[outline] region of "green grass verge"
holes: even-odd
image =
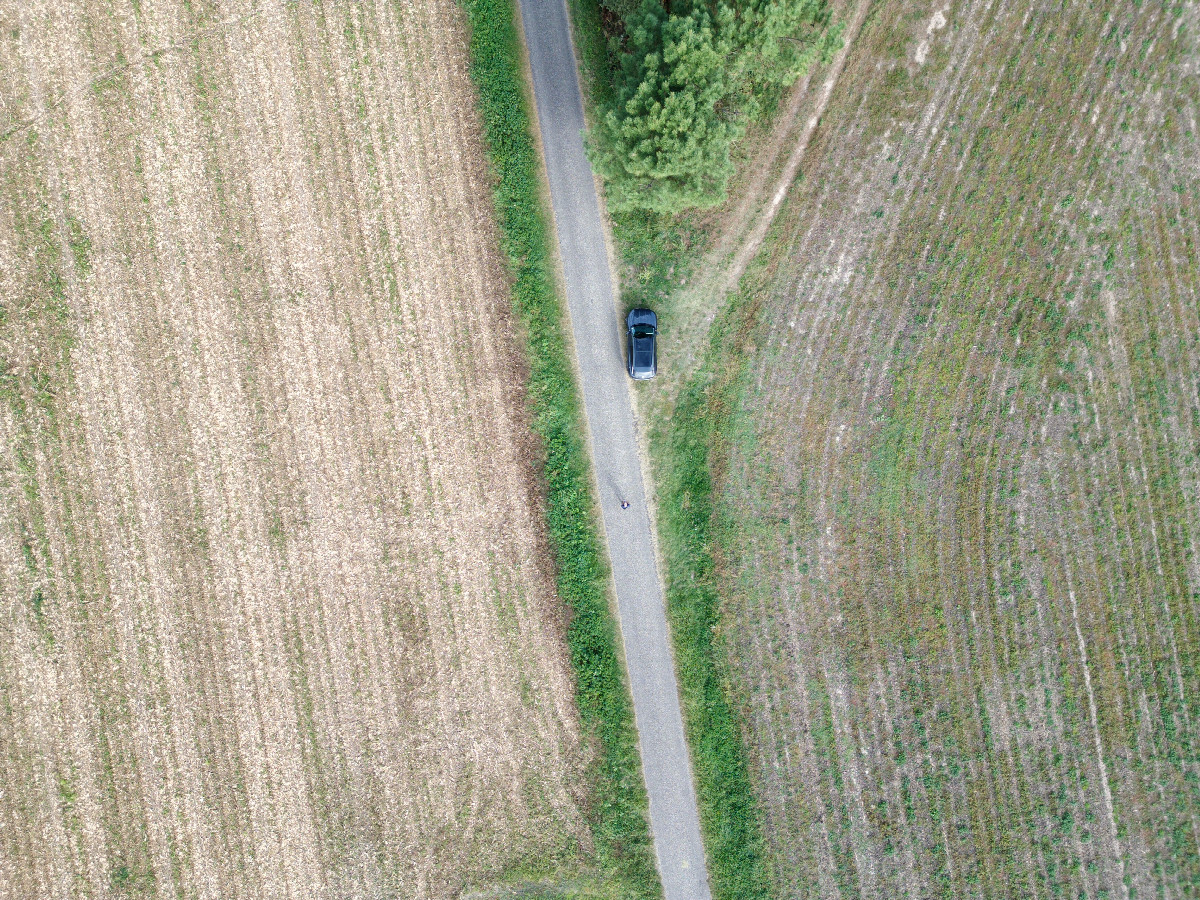
[[[732,527],[715,506],[712,485],[720,477],[728,444],[726,429],[741,394],[746,357],[744,349],[756,321],[758,302],[743,294],[735,297],[713,326],[703,367],[682,389],[673,415],[652,429],[650,439],[659,491],[658,524],[667,577],[666,595],[684,714],[693,762],[714,900],[764,900],[771,896],[760,811],[753,791],[738,713],[739,704],[730,687],[721,635],[716,548],[721,544],[722,529]]]
[[[576,698],[584,731],[597,741],[598,751],[591,776],[592,800],[587,811],[595,843],[598,868],[616,883],[621,897],[661,897],[648,828],[647,803],[638,757],[631,702],[617,653],[615,624],[608,601],[587,458],[582,436],[579,396],[567,350],[563,311],[552,276],[548,225],[542,200],[538,158],[533,142],[512,0],[462,0],[471,25],[470,74],[477,88],[489,157],[495,173],[494,197],[501,230],[501,242],[513,279],[513,300],[525,330],[530,369],[528,387],[533,426],[543,445],[549,534],[556,560],[558,593],[573,611],[567,639],[577,682]]]
[[[604,30],[604,14],[599,0],[566,0],[571,20],[572,36],[581,65],[580,78],[585,110],[601,109],[610,104],[614,89],[613,79],[617,68],[615,56],[611,51]]]

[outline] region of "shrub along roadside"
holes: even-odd
[[[616,210],[606,205],[622,271],[622,294],[626,307],[658,305],[689,271],[693,249],[702,236],[688,215],[674,217],[640,208]],[[603,111],[613,106],[619,66],[619,40],[608,33],[622,27],[613,8],[618,0],[567,0],[575,45],[578,52],[584,105],[590,126]],[[629,0],[636,9],[640,0]]]
[[[713,497],[713,481],[719,482],[727,454],[726,429],[741,393],[746,359],[744,350],[757,320],[759,301],[744,293],[735,295],[711,328],[709,349],[699,372],[682,388],[672,417],[659,419],[649,437],[658,483],[658,525],[667,578],[666,596],[686,728],[691,751],[714,900],[766,900],[771,896],[760,816],[749,773],[740,724],[727,670],[727,656],[720,637],[717,555],[724,523]]]
[[[567,641],[576,678],[576,699],[584,731],[596,740],[598,750],[589,779],[592,801],[587,811],[601,874],[616,881],[622,897],[661,897],[648,828],[647,801],[638,758],[631,703],[616,650],[616,629],[608,601],[581,421],[577,388],[567,351],[562,309],[551,274],[548,226],[542,203],[538,159],[532,138],[512,0],[461,0],[470,22],[470,74],[477,88],[489,158],[495,173],[494,198],[500,226],[501,242],[513,279],[513,303],[524,325],[530,368],[528,394],[534,429],[543,444],[547,498],[547,524],[556,561],[558,592],[572,609]]]

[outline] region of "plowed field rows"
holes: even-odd
[[[759,327],[720,480],[728,578],[724,625],[736,679],[745,694],[753,761],[780,897],[1195,897],[1200,890],[1200,110],[1200,11],[1195,4],[975,1],[942,5],[881,1],[867,17],[780,221],[769,266],[752,275]]]
[[[239,4],[0,0],[0,722],[0,897],[320,898],[446,896],[518,862],[552,859],[584,831],[575,794],[582,750],[523,413],[522,376],[466,62],[463,16],[453,1]]]

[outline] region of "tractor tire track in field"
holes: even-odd
[[[9,702],[0,714],[0,896],[72,897],[170,894],[185,897],[447,896],[527,859],[555,860],[588,837],[578,805],[585,762],[545,535],[521,388],[522,375],[466,63],[462,13],[455,4],[267,4],[254,11],[148,2],[123,8],[83,2],[0,5],[0,165],[5,199],[0,216],[0,345],[4,366],[0,412],[0,590],[6,598],[0,689]]]

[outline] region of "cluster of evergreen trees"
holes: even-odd
[[[609,207],[615,211],[639,209],[668,214],[722,203],[732,171],[730,148],[758,112],[760,99],[769,88],[791,85],[815,59],[831,52],[839,38],[828,26],[827,0],[644,0],[639,8],[634,0],[602,0],[623,20],[624,32],[612,103],[597,123],[590,141],[593,164],[607,182]]]

